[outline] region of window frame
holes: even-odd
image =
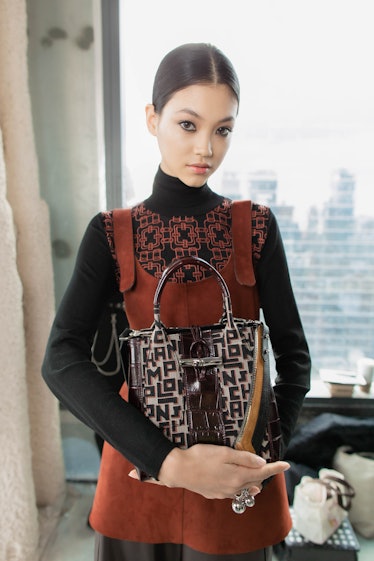
[[[122,172],[122,119],[120,73],[120,0],[101,0],[102,36],[102,57],[104,128],[105,164],[106,194],[106,200],[107,208],[119,208],[123,206]]]

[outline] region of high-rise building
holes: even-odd
[[[290,205],[278,205],[277,200],[277,178],[273,172],[258,172],[248,177],[248,195],[252,200],[270,206],[278,221],[284,243],[296,298],[310,348],[315,375],[323,367],[350,369],[354,367],[359,356],[374,357],[374,219],[359,219],[355,217],[355,177],[346,170],[337,170],[332,176],[330,197],[321,210],[315,207],[310,208],[306,229],[302,231],[294,216],[294,208]]]
[[[257,172],[253,173],[248,176],[248,192],[250,198],[260,204],[263,204],[272,207],[277,203],[277,178],[275,172],[262,170]]]

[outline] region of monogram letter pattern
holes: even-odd
[[[142,330],[142,336],[130,336],[128,340],[131,350],[129,386],[131,402],[136,404],[149,418],[155,424],[161,428],[166,436],[182,447],[187,447],[199,442],[222,444],[233,447],[238,436],[242,425],[250,411],[257,370],[259,339],[262,335],[259,322],[248,320],[240,320],[241,324],[235,324],[233,328],[221,323],[207,328],[187,328],[181,332],[172,332],[163,327],[153,330]],[[267,459],[271,458],[268,439],[265,426],[261,454]],[[222,357],[221,363],[217,365],[217,358]]]

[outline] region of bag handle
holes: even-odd
[[[160,314],[160,300],[167,281],[173,273],[186,265],[198,265],[209,270],[213,273],[221,288],[223,300],[223,306],[229,326],[233,324],[232,318],[231,299],[229,291],[225,281],[220,273],[209,263],[202,258],[191,256],[187,256],[175,260],[168,266],[164,270],[161,277],[155,292],[153,304],[154,310],[154,317],[156,325],[161,325]]]
[[[347,511],[349,511],[351,507],[351,501],[355,496],[355,492],[352,486],[344,479],[336,477],[332,475],[326,475],[320,480],[327,488],[327,490],[337,495],[338,504],[342,508]]]

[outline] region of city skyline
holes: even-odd
[[[312,356],[313,376],[317,376],[321,368],[338,368],[355,370],[358,359],[364,356],[374,357],[374,289],[372,280],[374,272],[374,219],[358,220],[353,213],[355,187],[355,178],[345,170],[340,170],[331,180],[328,200],[320,211],[316,210],[310,213],[310,221],[307,228],[301,230],[293,218],[292,207],[277,203],[278,184],[275,176],[260,174],[249,179],[248,189],[271,203],[281,231],[297,303]],[[234,192],[237,185],[235,174],[228,176],[228,182]]]
[[[170,49],[183,42],[202,41],[215,43],[230,57],[237,69],[241,84],[241,106],[232,146],[222,167],[208,184],[219,191],[224,171],[235,170],[253,172],[263,169],[273,170],[278,174],[280,200],[294,204],[302,221],[307,208],[313,204],[322,205],[325,200],[331,174],[338,168],[346,168],[355,175],[357,187],[357,213],[374,213],[374,160],[372,156],[374,141],[374,76],[369,70],[374,49],[374,37],[371,31],[371,4],[369,0],[348,1],[334,0],[303,3],[298,0],[233,2],[231,17],[223,0],[189,1],[187,10],[181,10],[181,5],[171,0],[162,0],[164,17],[155,25],[143,16],[152,5],[146,0],[123,5],[122,60],[123,64],[124,124],[124,160],[139,201],[150,192],[159,156],[155,139],[147,133],[143,109],[150,100],[153,77],[160,59]]]

